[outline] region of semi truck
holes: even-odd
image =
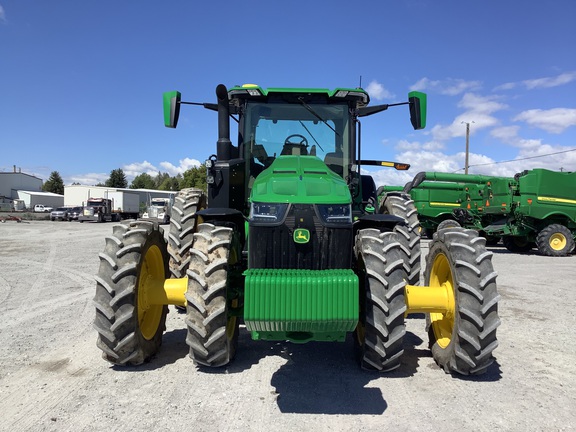
[[[83,205],[83,209],[82,213],[78,218],[79,222],[90,221],[102,222],[111,221],[118,221],[126,219],[137,219],[139,215],[139,194],[123,191],[107,191],[107,198],[89,198]]]
[[[151,198],[145,212],[143,213],[142,218],[143,219],[153,220],[163,224],[167,224],[170,223],[171,210],[172,206],[172,201],[170,198],[154,197],[156,198]]]
[[[110,199],[102,198],[89,198],[83,206],[83,210],[78,219],[79,222],[92,221],[96,222],[119,221],[118,215],[112,213],[112,202]]]

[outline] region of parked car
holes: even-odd
[[[51,212],[53,209],[53,207],[45,206],[42,204],[36,204],[34,207],[34,212]]]
[[[56,209],[52,211],[51,210],[50,217],[51,221],[60,220],[65,221],[69,220],[68,217],[68,213],[69,209],[64,207],[60,207]]]
[[[75,220],[77,221],[79,216],[82,212],[83,211],[83,207],[79,206],[81,207],[75,207],[68,209],[68,220],[71,221]]]

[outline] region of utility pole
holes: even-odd
[[[475,123],[474,121],[470,122],[466,122],[462,121],[461,123],[466,125],[466,139],[465,160],[465,172],[466,176],[468,174],[469,162],[469,139],[470,127],[470,123]]]

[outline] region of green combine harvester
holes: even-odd
[[[576,172],[558,172],[542,169],[534,169],[517,174],[514,178],[427,172],[418,173],[402,190],[410,194],[415,203],[422,227],[432,230],[458,225],[478,230],[488,241],[501,238],[504,245],[510,251],[519,253],[531,251],[535,246],[541,254],[549,256],[565,256],[574,252],[576,233]]]
[[[350,334],[355,338],[362,368],[386,372],[400,367],[407,314],[426,313],[432,356],[447,373],[481,374],[493,363],[493,351],[497,346],[496,331],[499,324],[496,276],[485,242],[475,231],[461,228],[441,232],[430,245],[421,287],[419,223],[413,201],[403,192],[389,192],[378,205],[374,179],[360,171],[366,165],[408,169],[409,164],[361,159],[360,119],[398,105],[408,105],[414,130],[426,127],[426,94],[412,91],[404,103],[369,106],[369,95],[361,88],[314,89],[304,88],[263,88],[251,84],[228,89],[222,84],[216,88],[217,103],[182,102],[179,91],[164,94],[165,126],[176,128],[182,104],[197,104],[218,112],[218,137],[215,154],[206,161],[208,190],[186,189],[179,193],[173,206],[167,242],[156,223],[137,220],[116,225],[101,255],[95,296],[98,345],[107,361],[117,365],[137,365],[150,360],[160,348],[169,304],[186,308],[187,341],[192,359],[201,368],[226,366],[235,357],[240,326],[250,333],[253,340],[305,342],[316,341],[344,341]],[[236,144],[230,138],[230,118],[239,124]]]
[[[481,223],[476,224],[473,216],[477,218],[481,217],[486,203],[485,194],[487,187],[492,183],[507,178],[478,175],[470,175],[436,172],[424,172],[416,175],[414,179],[403,187],[399,186],[388,186],[379,188],[379,195],[388,190],[400,190],[411,195],[418,212],[418,216],[423,233],[429,238],[439,229],[456,226],[460,225],[479,230],[481,235],[486,238],[489,244],[496,244],[500,237],[487,235],[481,228]],[[467,212],[467,220],[462,220],[463,211]],[[491,195],[489,189],[487,196]]]

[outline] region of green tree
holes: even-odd
[[[180,189],[188,188],[192,187],[201,189],[207,192],[206,173],[206,169],[203,165],[191,168],[183,173],[182,179],[180,183]]]
[[[135,189],[157,189],[154,179],[147,173],[143,173],[136,176],[131,183],[130,188]]]
[[[160,187],[166,180],[170,178],[170,177],[168,173],[165,173],[159,172],[157,176],[154,179],[155,185],[154,189],[160,189]]]
[[[119,168],[111,171],[109,179],[105,183],[105,187],[122,188],[127,188],[128,185],[125,174],[121,168]]]
[[[178,179],[175,177],[167,177],[158,188],[160,190],[172,191],[176,191],[180,190],[179,187],[180,185]]]
[[[49,179],[43,184],[42,190],[46,192],[50,192],[62,195],[64,194],[64,183],[58,171],[53,171],[50,175]]]

